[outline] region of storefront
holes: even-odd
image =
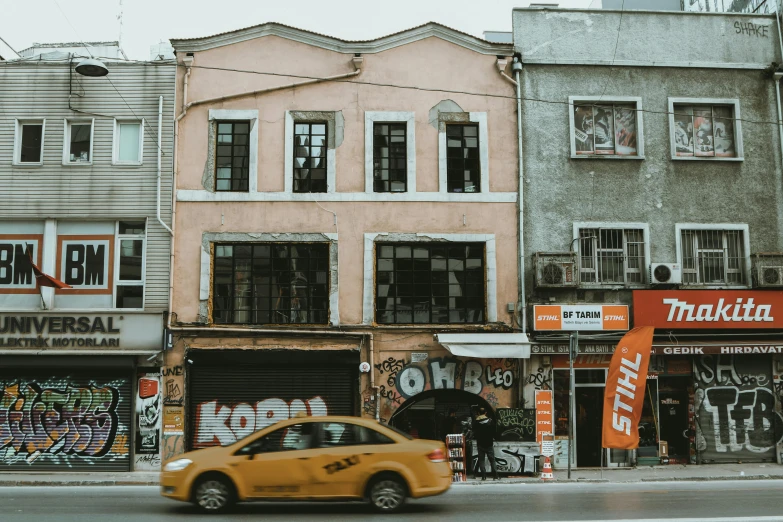
[[[161,351],[162,314],[124,313],[120,314],[74,315],[31,313],[0,314],[0,385],[4,388],[0,404],[0,461],[5,471],[111,471],[158,470],[160,463],[160,413],[161,409],[160,370],[156,361]]]

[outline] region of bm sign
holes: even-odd
[[[40,266],[41,260],[41,246],[43,238],[39,235],[0,235],[0,293],[37,293],[37,286],[28,251],[32,251],[32,259]]]
[[[58,278],[73,288],[58,290],[58,293],[70,293],[95,294],[112,293],[113,271],[114,259],[113,250],[114,236],[58,236]]]

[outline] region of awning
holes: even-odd
[[[530,358],[530,343],[526,334],[518,333],[450,333],[448,334],[435,334],[435,340],[444,346],[451,353],[456,356],[479,358]]]

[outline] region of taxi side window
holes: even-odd
[[[395,442],[392,439],[374,430],[363,426],[347,423],[321,423],[321,435],[319,447],[330,447],[362,445],[383,444],[391,444]]]
[[[285,451],[291,451],[309,449],[313,447],[314,430],[314,423],[306,423],[304,424],[299,424],[276,430],[256,440],[237,451],[236,455],[250,455],[260,453],[267,453]]]

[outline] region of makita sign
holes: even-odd
[[[633,291],[634,313],[634,326],[653,326],[657,328],[682,329],[774,329],[783,328],[783,292],[730,290],[720,291],[651,291]]]

